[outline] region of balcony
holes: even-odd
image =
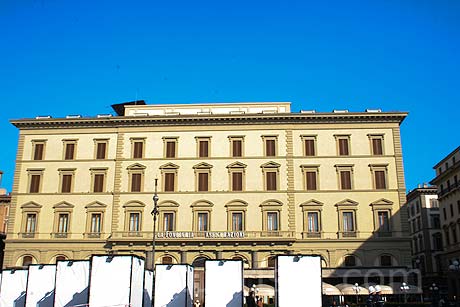
[[[54,233],[50,234],[53,236],[51,237],[58,238],[66,238],[70,235],[66,232],[61,232],[59,233]]]
[[[35,238],[35,232],[24,232],[26,233],[22,233],[19,235],[23,238]]]
[[[309,239],[322,238],[322,233],[320,232],[303,232],[302,234],[302,238],[305,239]]]

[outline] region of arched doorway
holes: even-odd
[[[194,260],[192,264],[194,267],[194,302],[199,301],[201,307],[205,303],[204,301],[204,289],[205,283],[204,285],[205,280],[204,269],[205,261],[209,258],[205,257],[199,257]]]

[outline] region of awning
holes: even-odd
[[[274,287],[266,284],[259,284],[255,285],[255,287],[256,291],[255,292],[257,296],[267,296],[274,297],[275,295],[275,291]],[[249,295],[249,291],[251,291],[253,287],[249,287],[245,286],[243,288],[244,296],[248,296]]]
[[[362,285],[362,286],[368,289],[369,289],[369,286],[373,286],[375,288],[376,286],[380,287],[381,291],[381,294],[386,295],[390,295],[394,294],[394,291],[392,287],[387,285],[378,285],[374,283],[366,283]]]
[[[413,285],[406,284],[406,290],[401,290],[402,284],[403,283],[397,282],[389,284],[393,290],[393,294],[422,294],[423,292],[421,288]]]
[[[336,296],[341,296],[342,294],[342,293],[339,289],[334,286],[324,282],[322,282],[322,293],[323,295]]]
[[[355,286],[351,284],[350,284],[341,283],[334,286],[341,291],[343,295],[368,295],[369,293],[369,291],[365,288],[361,286],[358,285],[355,290]]]

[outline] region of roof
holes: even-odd
[[[115,104],[111,105],[111,106],[117,114],[117,115],[122,116],[124,115],[125,106],[130,105],[146,105],[145,101],[143,100],[135,100],[135,101],[119,103],[120,104]]]

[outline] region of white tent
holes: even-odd
[[[243,264],[241,260],[205,260],[205,300],[206,306],[242,307],[243,303]]]
[[[142,307],[143,302],[144,280],[144,259],[140,257],[129,255],[93,255],[91,261],[90,285],[89,294],[89,306],[94,307],[117,305],[129,305],[132,307]]]
[[[54,307],[59,307],[81,305],[88,304],[89,277],[90,265],[90,261],[78,261],[66,260],[64,261],[58,261],[56,267],[56,279],[55,296]]]
[[[26,294],[26,307],[34,307],[38,306],[43,307],[53,307],[54,303],[55,276],[56,272],[56,265],[30,264],[29,269],[28,278]]]
[[[144,303],[144,307],[151,306],[152,304],[152,297],[153,277],[153,271],[147,270],[145,270],[144,277],[144,293],[143,297]]]
[[[156,265],[155,272],[155,306],[164,307],[162,306],[175,307],[193,307],[193,293],[190,293],[189,289],[193,286],[193,268],[188,265],[175,264],[177,265]]]
[[[5,307],[21,307],[25,306],[25,300],[28,274],[28,270],[3,270],[2,274],[2,278],[0,290],[0,306]]]
[[[295,306],[299,304],[299,295],[302,295],[302,301],[307,302],[309,307],[322,307],[322,291],[321,260],[320,256],[314,256],[298,255],[294,256],[288,255],[277,256],[275,275],[276,301],[276,306]],[[299,276],[306,276],[302,280],[302,282],[299,282]]]

